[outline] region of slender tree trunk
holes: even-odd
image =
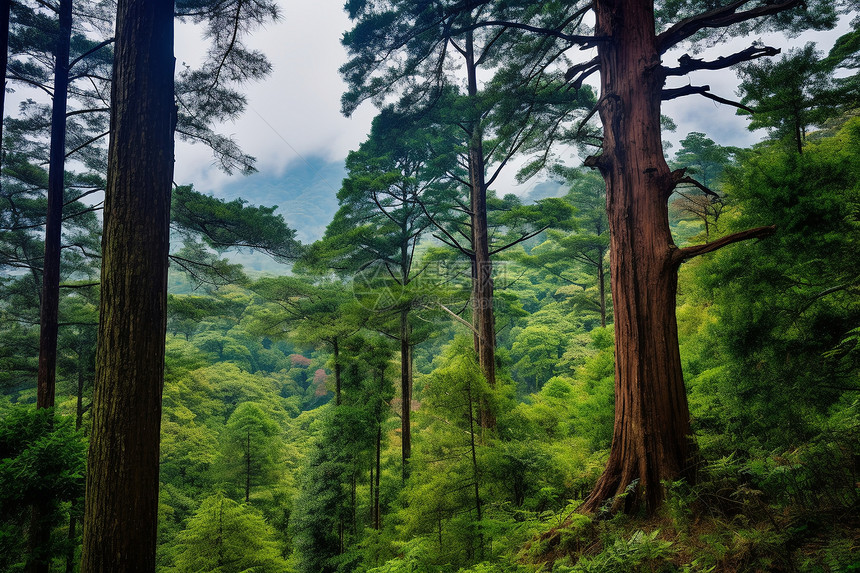
[[[10,21],[11,0],[0,0],[0,69],[3,75],[3,89],[0,89],[0,144],[2,144],[3,128],[3,121],[5,109],[5,81],[8,62],[8,52]],[[0,159],[2,159],[2,148],[0,148]]]
[[[375,515],[374,494],[374,490],[375,478],[374,480],[375,465],[371,463],[369,482],[369,487],[370,493],[369,497],[370,501],[369,505],[370,515],[370,522],[372,525],[375,524]]]
[[[601,325],[602,329],[606,327],[606,317],[607,313],[606,296],[605,288],[606,284],[605,269],[605,264],[604,262],[605,254],[602,249],[599,252],[599,256],[597,264],[599,298],[599,302]]]
[[[85,374],[89,359],[89,353],[86,349],[86,341],[80,340],[78,348],[77,383],[76,394],[76,405],[75,426],[77,431],[81,430],[83,423],[83,397],[86,378]],[[77,512],[79,505],[79,500],[73,500],[71,504],[69,526],[67,539],[68,545],[66,559],[66,573],[74,573],[76,561],[77,531],[78,519]]]
[[[491,386],[495,386],[495,339],[493,267],[489,252],[489,237],[487,217],[487,188],[485,180],[485,165],[483,151],[483,131],[479,119],[474,119],[468,147],[468,163],[471,193],[470,206],[471,211],[473,262],[473,288],[472,293],[473,315],[473,324],[477,333],[475,339],[477,344],[475,348],[484,377]],[[477,76],[473,39],[473,34],[469,32],[466,39],[466,66],[468,81],[468,94],[472,99],[478,95]],[[493,428],[496,423],[495,416],[488,404],[481,404],[480,412],[480,425],[484,428]]]
[[[251,480],[251,464],[250,441],[250,432],[248,430],[246,440],[246,449],[245,456],[246,460],[245,493],[245,500],[246,504],[249,503],[250,496]]]
[[[353,469],[351,477],[351,525],[350,532],[354,539],[357,533],[357,496],[358,470],[358,465],[357,460],[354,456],[353,461]]]
[[[373,524],[374,529],[378,531],[381,527],[380,502],[380,483],[381,459],[382,422],[380,420],[377,425],[376,449],[375,462],[375,482],[372,486]]]
[[[669,230],[667,201],[676,184],[663,155],[660,128],[660,100],[664,81],[656,41],[652,2],[640,0],[596,0],[595,7],[597,21],[596,34],[613,38],[598,47],[602,82],[600,113],[604,128],[603,154],[586,162],[599,168],[607,183],[607,204],[611,233],[611,274],[616,340],[615,425],[609,463],[583,508],[592,512],[611,499],[613,509],[635,510],[644,500],[647,511],[652,512],[664,497],[662,481],[695,477],[691,462],[695,449],[690,436],[689,412],[681,368],[675,312],[677,281],[677,262],[672,258],[676,249]],[[619,496],[635,483],[633,490],[627,496]]]
[[[66,127],[69,58],[72,18],[72,0],[61,0],[58,10],[59,26],[55,47],[54,88],[52,111],[45,246],[43,263],[40,316],[40,348],[37,381],[37,408],[53,408],[55,401],[55,393],[61,246],[61,227],[63,204]],[[51,557],[49,550],[52,522],[51,499],[42,499],[33,504],[30,533],[27,571],[31,573],[47,573],[50,568]],[[5,39],[8,43],[8,16],[5,23],[6,31]]]
[[[56,373],[61,245],[61,229],[64,198],[64,181],[67,99],[69,80],[69,59],[72,17],[72,0],[62,0],[59,5],[59,30],[56,43],[55,57],[48,188],[48,204],[46,224],[45,253],[43,264],[40,322],[40,349],[38,365],[37,405],[40,409],[54,406]]]
[[[795,120],[795,135],[796,147],[799,154],[803,154],[803,129],[801,124],[799,120]]]
[[[473,480],[475,508],[478,525],[477,531],[479,543],[480,559],[483,557],[483,535],[480,528],[482,519],[482,503],[480,495],[480,474],[477,459],[475,428],[475,404],[473,398],[471,382],[467,388],[469,407],[470,441],[471,458],[473,473]]]
[[[412,391],[412,350],[410,337],[409,314],[409,308],[401,309],[400,322],[401,362],[401,433],[402,455],[402,480],[407,480],[409,473],[409,459],[411,455],[411,413]]]
[[[173,133],[175,125],[173,35],[173,0],[118,0],[111,106],[111,133],[102,245],[101,299],[84,524],[82,573],[135,572],[152,573],[155,569],[158,502],[159,439],[165,351],[170,200],[173,170]]]

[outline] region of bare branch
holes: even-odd
[[[566,71],[565,76],[565,80],[568,81],[572,80],[577,73],[584,72],[594,66],[599,66],[599,58],[596,57],[588,61],[572,66]]]
[[[88,140],[67,153],[65,154],[65,158],[67,158],[78,151],[100,139],[109,135],[111,133],[108,131],[93,137]]]
[[[678,61],[680,65],[677,67],[664,67],[664,71],[667,76],[682,76],[697,70],[718,70],[727,68],[740,63],[749,61],[763,57],[775,56],[781,52],[781,50],[773,47],[766,47],[753,46],[731,55],[718,57],[716,60],[707,61],[700,59],[693,58],[688,54],[681,56]]]
[[[104,108],[99,108],[83,109],[67,112],[66,116],[67,118],[72,116],[90,113],[107,112],[111,111],[109,107],[102,107]]]
[[[723,28],[752,19],[775,14],[800,6],[804,4],[804,0],[770,0],[764,4],[748,10],[740,12],[737,11],[752,0],[737,0],[726,5],[685,19],[672,26],[657,37],[658,46],[660,53],[664,53],[674,46],[706,28]]]
[[[579,45],[581,49],[585,49],[609,40],[609,37],[581,35],[574,35],[566,34],[557,30],[538,27],[516,22],[502,21],[481,21],[465,27],[450,31],[451,35],[455,36],[484,27],[491,27],[498,26],[509,28],[519,29],[565,40],[573,44]]]
[[[739,108],[752,114],[755,113],[755,110],[739,102],[723,98],[710,93],[710,85],[700,86],[694,86],[690,85],[685,87],[664,89],[662,92],[661,100],[666,101],[680,97],[697,94],[717,102]]]
[[[457,321],[464,325],[472,331],[477,337],[482,338],[480,332],[477,331],[473,325],[458,315],[441,303],[436,303],[440,308],[451,316]],[[431,308],[425,305],[424,308]]]
[[[548,229],[549,225],[543,227],[538,230],[525,234],[516,240],[501,247],[495,249],[490,252],[490,256],[491,256],[508,249],[518,244],[535,236]]]
[[[677,182],[679,184],[684,183],[692,185],[696,187],[701,190],[705,194],[716,198],[720,198],[720,195],[703,184],[689,176],[681,177]]]
[[[95,46],[91,49],[72,60],[67,68],[70,70],[78,63],[82,60],[104,47],[114,42],[114,38],[110,38],[106,40]]]
[[[676,266],[691,258],[715,251],[728,245],[738,242],[751,239],[768,237],[775,232],[777,226],[768,226],[751,229],[726,236],[706,244],[687,247],[675,250],[672,256],[672,262]]]

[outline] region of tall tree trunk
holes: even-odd
[[[58,9],[59,27],[55,45],[55,59],[47,204],[45,246],[43,263],[40,316],[40,336],[37,383],[37,408],[53,408],[55,401],[55,396],[61,245],[61,226],[64,197],[64,178],[67,98],[69,79],[69,60],[72,17],[72,0],[61,0]],[[46,573],[50,570],[51,556],[49,551],[52,522],[52,499],[39,499],[32,508],[27,571],[31,573]],[[5,23],[8,43],[8,16]]]
[[[83,397],[86,378],[85,374],[89,359],[90,354],[87,349],[87,344],[85,340],[79,340],[78,351],[76,405],[75,426],[76,430],[80,431],[82,427],[84,410],[83,405]],[[75,569],[76,561],[78,513],[79,501],[73,500],[69,511],[70,515],[67,542],[66,566],[65,569],[66,573],[74,573]]]
[[[402,308],[400,316],[400,330],[399,334],[401,345],[401,426],[402,464],[402,480],[407,480],[409,473],[409,459],[411,455],[411,413],[412,391],[412,352],[409,321],[409,308]]]
[[[10,21],[11,5],[11,0],[0,0],[0,71],[2,71],[3,83],[0,90],[0,144],[2,144],[3,128],[3,122],[5,107],[5,81],[8,62],[8,52]],[[2,159],[2,148],[0,148],[0,159]]]
[[[605,254],[602,249],[600,249],[597,264],[598,283],[599,295],[599,302],[601,325],[602,329],[606,327],[606,317],[607,313],[606,296],[606,289],[605,264],[604,262]]]
[[[481,369],[487,381],[491,386],[495,386],[495,339],[493,267],[489,252],[489,237],[487,217],[487,186],[485,180],[485,165],[483,151],[483,132],[479,118],[472,118],[473,123],[468,148],[468,163],[471,194],[470,202],[472,231],[473,267],[472,303],[473,307],[473,325],[476,331],[476,351]],[[468,82],[468,94],[472,99],[478,95],[477,74],[474,51],[473,34],[469,32],[466,39],[466,66]],[[481,404],[480,425],[484,428],[491,428],[495,426],[495,416],[488,404]]]
[[[67,102],[69,79],[69,60],[72,19],[72,0],[61,0],[59,7],[59,32],[56,40],[51,130],[45,247],[43,266],[40,320],[40,348],[38,364],[37,407],[45,408],[54,406],[56,373],[61,246],[61,232],[64,195],[64,182]]]
[[[648,512],[653,511],[664,497],[662,481],[694,477],[688,406],[682,375],[675,312],[678,263],[672,255],[676,250],[669,230],[667,201],[676,184],[663,155],[660,127],[661,92],[664,82],[657,46],[652,1],[635,0],[599,0],[594,3],[597,20],[596,35],[612,37],[612,41],[598,45],[602,83],[600,113],[604,128],[603,154],[586,162],[599,168],[607,183],[607,205],[611,234],[610,260],[616,342],[615,403],[615,427],[608,465],[583,508],[592,512],[611,499],[613,509],[635,510],[644,501]],[[625,496],[618,496],[635,483],[634,491]]]
[[[245,492],[245,500],[246,504],[249,503],[250,496],[251,480],[251,463],[250,440],[250,430],[248,430],[246,440],[246,448],[245,455],[246,461]]]
[[[375,530],[379,531],[381,527],[380,502],[380,483],[381,459],[382,421],[379,420],[377,426],[375,461],[375,481],[372,485],[373,527]]]
[[[173,0],[118,0],[111,106],[111,133],[102,245],[101,300],[85,509],[82,571],[86,573],[121,571],[127,573],[154,572],[157,537],[159,446],[165,346],[170,201],[173,170],[174,92],[173,24],[174,4]]]
[[[477,530],[479,545],[479,560],[483,558],[483,553],[484,543],[482,529],[482,501],[480,495],[480,473],[478,465],[477,458],[475,427],[475,410],[477,405],[473,399],[472,385],[471,381],[467,387],[468,406],[469,404],[470,443],[471,459],[473,474],[473,484],[475,508],[476,512]]]

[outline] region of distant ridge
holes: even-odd
[[[338,207],[336,195],[346,174],[344,160],[330,161],[316,157],[311,157],[306,162],[298,160],[290,163],[285,172],[279,176],[262,173],[236,179],[224,187],[219,195],[229,200],[241,198],[253,204],[279,207],[278,213],[282,214],[290,227],[296,229],[298,238],[304,243],[311,242],[322,237],[326,227],[332,219]]]

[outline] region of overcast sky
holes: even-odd
[[[268,176],[278,177],[298,163],[314,157],[334,161],[341,160],[364,139],[376,110],[367,102],[349,119],[340,114],[340,97],[344,87],[337,70],[346,59],[346,53],[340,43],[341,35],[351,26],[339,0],[283,0],[283,21],[257,31],[247,43],[267,54],[273,64],[273,73],[262,82],[245,86],[249,104],[246,112],[238,121],[219,127],[222,133],[235,135],[244,150],[258,158],[258,170]],[[735,110],[699,96],[689,96],[665,103],[663,111],[677,121],[678,129],[674,134],[666,134],[666,139],[676,142],[692,131],[703,131],[720,144],[746,146],[758,141],[762,135],[746,131],[747,120],[735,115]],[[213,167],[211,154],[204,146],[179,143],[177,148],[176,181],[180,183],[194,182],[198,189],[217,193],[240,174],[230,178]],[[731,70],[717,72],[700,72],[688,78],[674,78],[674,85],[709,84],[715,94],[734,99],[737,80]],[[176,53],[178,62],[194,63],[204,48],[198,29],[188,26],[176,26]],[[820,34],[806,34],[802,38],[788,39],[778,35],[764,38],[766,44],[786,50],[811,40],[820,42],[821,49],[828,49],[837,35],[848,30],[848,23],[844,22],[839,31]],[[752,39],[737,39],[706,52],[701,56],[714,57],[748,47]],[[524,193],[536,183],[531,181],[517,191]],[[512,174],[501,185],[512,186]],[[593,55],[586,51],[580,53],[584,59]],[[573,152],[560,149],[560,155]]]

